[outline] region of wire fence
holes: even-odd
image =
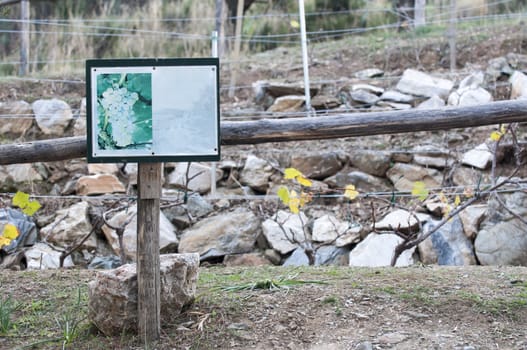
[[[84,40],[90,38],[98,40],[113,38],[120,39],[135,39],[143,37],[150,41],[153,36],[158,41],[180,41],[183,46],[199,42],[201,54],[210,45],[211,33],[202,31],[213,28],[216,18],[212,17],[197,18],[140,18],[130,19],[126,18],[92,19],[67,18],[61,19],[30,19],[26,21],[15,18],[0,18],[0,33],[11,35],[10,41],[15,41],[22,32],[19,27],[23,23],[28,23],[31,27],[29,34],[33,37],[31,57],[43,57],[29,62],[35,72],[46,67],[62,68],[67,64],[73,69],[80,70],[87,56],[74,58],[57,57],[49,52],[42,52],[45,41],[63,41],[62,45],[69,45],[66,41],[80,36]],[[247,46],[246,50],[250,50],[253,45],[300,46],[300,32],[292,26],[286,25],[287,32],[275,32],[243,34],[239,37],[227,34],[223,38],[225,45],[239,40]],[[337,29],[321,29],[307,32],[309,41],[313,42],[334,38],[344,38],[384,31],[397,31],[401,24],[398,20],[390,23],[365,27],[353,27]],[[520,19],[524,18],[525,13],[506,13],[481,16],[461,17],[457,16],[456,25],[460,26],[477,21],[489,25],[499,21]],[[390,8],[364,9],[342,11],[318,11],[306,13],[306,17],[383,14],[394,14],[394,10]],[[148,28],[153,24],[169,24],[171,23],[193,24],[202,28],[200,33],[154,29]],[[443,26],[449,24],[449,19],[445,17],[445,7],[438,6],[428,11],[427,26]],[[243,16],[242,21],[267,19],[298,20],[298,13],[263,13]],[[12,58],[17,56],[17,48],[9,52],[0,63],[0,67],[5,66],[17,66],[24,62]],[[488,3],[484,5],[487,12],[500,5],[509,4],[513,0],[501,0]],[[478,12],[483,5],[475,5],[463,8],[463,12]],[[236,64],[241,62],[230,60],[227,54],[221,61],[226,64]],[[152,52],[157,57],[163,56],[163,52]],[[238,17],[228,17],[227,21],[236,21]],[[78,48],[65,51],[71,55]],[[244,59],[242,63],[251,63],[249,59]],[[122,51],[120,57],[126,57]],[[46,68],[52,72],[55,68]],[[148,55],[143,51],[143,57]],[[204,22],[208,25],[199,25]],[[4,67],[3,71],[9,70]],[[42,56],[53,56],[48,58]]]

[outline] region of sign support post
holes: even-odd
[[[160,209],[162,163],[138,163],[138,198],[137,221],[137,267],[138,289],[138,332],[142,342],[148,344],[159,339],[160,333],[160,255],[159,251]]]
[[[87,60],[86,65],[87,112],[87,160],[92,163],[138,163],[137,230],[137,324],[138,336],[142,343],[149,346],[160,338],[161,290],[160,265],[160,205],[162,190],[163,162],[216,161],[220,160],[219,79],[219,58],[192,58],[188,59],[139,59]]]

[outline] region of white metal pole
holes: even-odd
[[[299,12],[300,22],[301,36],[302,52],[303,70],[304,76],[305,98],[305,106],[307,111],[310,112],[311,110],[310,86],[309,75],[309,68],[307,46],[307,37],[306,30],[305,15],[304,2],[303,0],[299,0]]]
[[[210,177],[211,183],[211,189],[210,191],[212,196],[216,196],[216,170],[217,166],[216,162],[212,162],[211,165]],[[212,45],[211,49],[212,53],[212,57],[218,57],[218,31],[213,31],[212,34]]]

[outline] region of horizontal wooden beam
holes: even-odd
[[[13,4],[18,3],[22,0],[0,0],[0,6],[4,6]]]
[[[386,134],[407,133],[422,131],[433,131],[517,122],[527,122],[527,100],[517,100],[496,102],[477,106],[428,110],[413,109],[402,111],[354,113],[283,119],[264,119],[253,121],[221,122],[221,137],[223,145],[252,144],[306,140],[328,139]],[[64,138],[13,144],[0,145],[0,165],[23,163],[55,161],[84,157],[86,153],[86,137],[68,137]]]

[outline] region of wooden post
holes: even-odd
[[[160,335],[160,266],[159,243],[160,209],[162,163],[139,163],[138,170],[138,196],[137,229],[137,266],[138,288],[138,333],[143,344],[149,344],[159,339]]]
[[[30,25],[29,21],[30,17],[30,4],[29,0],[20,0],[21,10],[21,33],[20,56],[20,60],[19,75],[24,76],[28,73],[28,66],[30,39]]]
[[[238,0],[237,5],[237,15],[235,31],[235,44],[233,60],[234,61],[231,65],[232,69],[231,76],[229,92],[228,94],[229,98],[233,98],[235,93],[235,86],[237,78],[237,70],[240,51],[243,19],[244,0]]]
[[[456,68],[456,23],[457,19],[456,4],[456,0],[451,0],[450,9],[450,18],[448,35],[449,35],[450,62],[450,68],[451,72],[454,72]]]

